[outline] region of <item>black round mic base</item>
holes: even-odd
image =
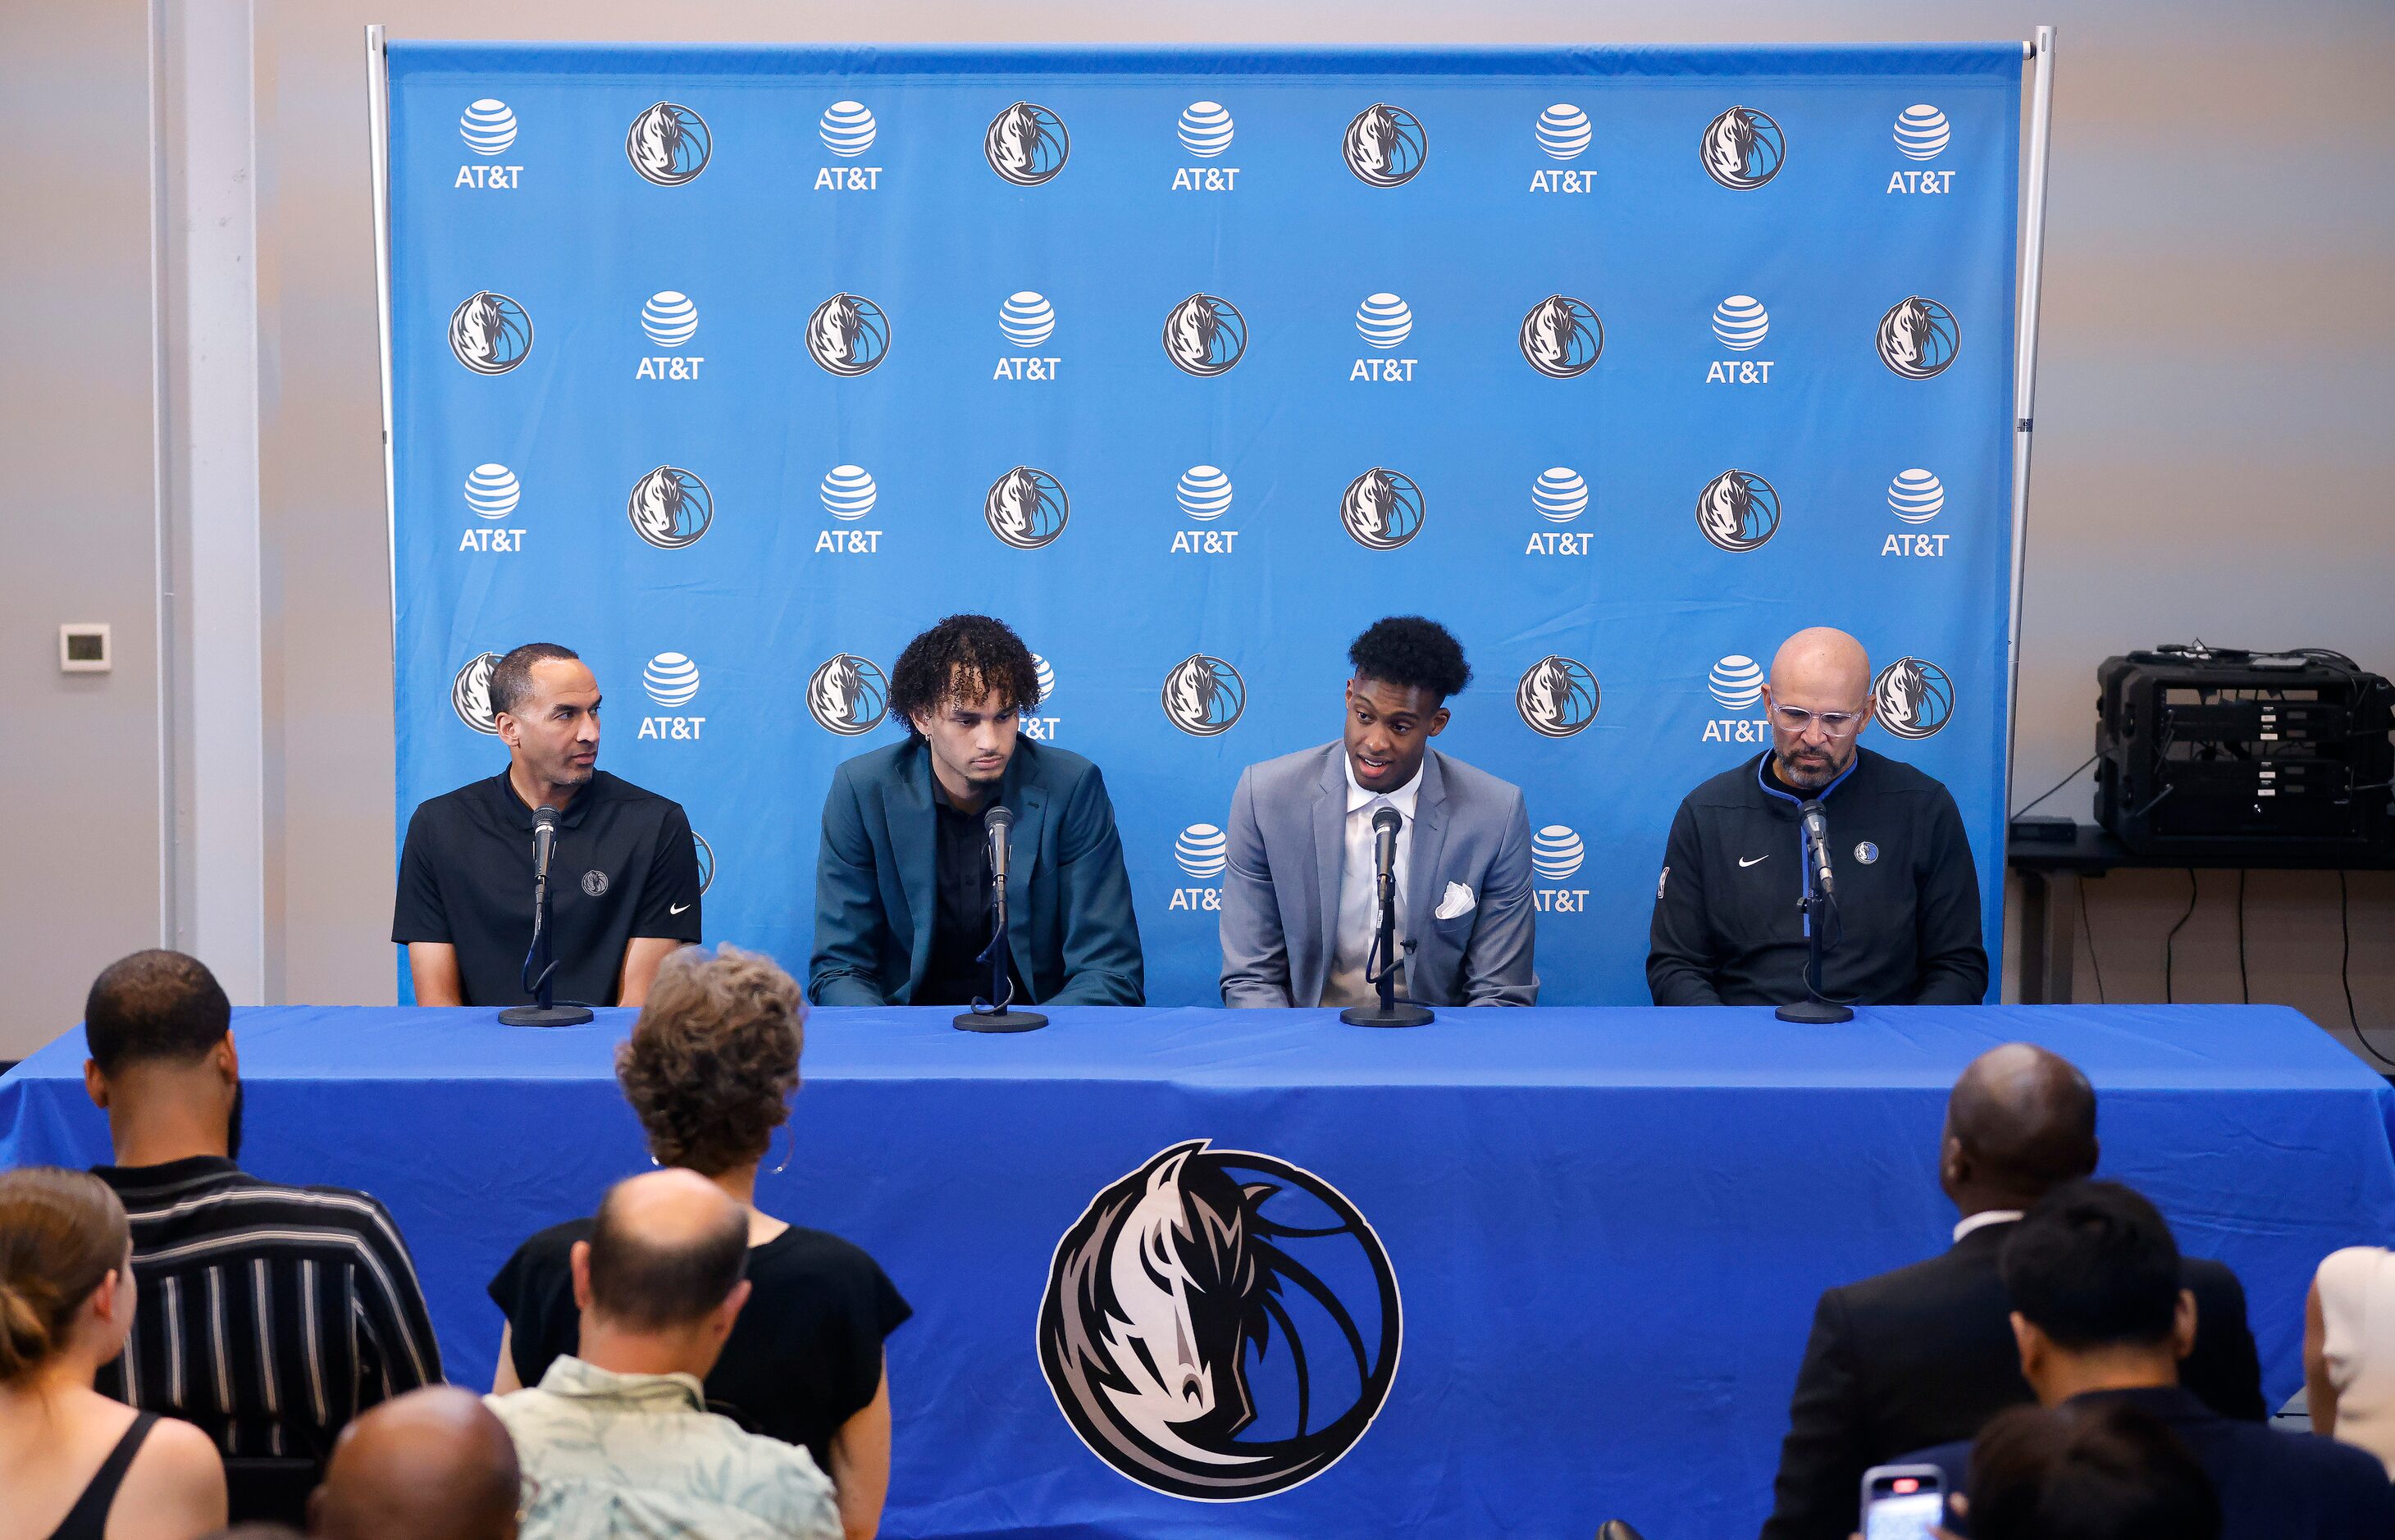
[[[1847,1007],[1819,999],[1810,999],[1778,1007],[1775,1014],[1780,1020],[1807,1024],[1835,1024],[1852,1020],[1855,1013]]]
[[[1384,1007],[1378,1006],[1350,1007],[1342,1011],[1340,1019],[1344,1024],[1376,1028],[1408,1028],[1427,1025],[1436,1020],[1435,1012],[1425,1007],[1407,1003],[1396,1003]]]
[[[993,1033],[1023,1033],[1042,1028],[1049,1024],[1048,1018],[1040,1013],[1008,1009],[986,1012],[969,1011],[960,1013],[952,1020],[954,1028],[960,1031]]]
[[[539,1028],[553,1028],[587,1024],[595,1020],[593,1012],[585,1007],[564,1005],[548,1007],[531,1006],[511,1007],[499,1012],[496,1019],[500,1024]]]

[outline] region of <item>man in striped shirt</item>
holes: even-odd
[[[93,1168],[120,1196],[130,1218],[138,1296],[135,1323],[121,1359],[100,1370],[97,1388],[137,1407],[189,1420],[209,1434],[226,1455],[326,1458],[342,1426],[372,1405],[442,1378],[438,1349],[409,1252],[389,1215],[373,1197],[341,1188],[281,1186],[245,1174],[236,1165],[243,1099],[227,997],[204,964],[176,952],[146,950],[116,962],[97,980],[86,1001],[87,1089],[109,1116],[115,1164]]]

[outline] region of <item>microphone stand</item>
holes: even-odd
[[[1807,957],[1804,973],[1808,999],[1778,1007],[1775,1014],[1780,1020],[1806,1024],[1835,1024],[1851,1020],[1855,1013],[1846,1006],[1826,998],[1821,990],[1826,925],[1830,911],[1829,896],[1810,875],[1821,856],[1808,828],[1801,836],[1807,875],[1807,889],[1798,903],[1807,928]]]
[[[993,870],[991,880],[993,931],[991,941],[975,961],[987,961],[993,973],[989,997],[975,997],[970,1009],[956,1016],[951,1023],[956,1030],[993,1033],[1013,1033],[1046,1027],[1049,1018],[1035,1011],[1011,1009],[1013,997],[1008,923],[1008,903],[1004,878]]]
[[[1396,881],[1392,871],[1382,871],[1377,877],[1379,921],[1374,951],[1383,963],[1376,976],[1367,967],[1368,980],[1377,985],[1379,999],[1378,1007],[1351,1007],[1342,1011],[1340,1020],[1346,1024],[1381,1028],[1401,1028],[1426,1025],[1436,1019],[1434,1011],[1410,1002],[1399,1003],[1395,998],[1396,973],[1400,961],[1395,932]],[[1410,941],[1403,943],[1404,952],[1410,953],[1416,944]]]
[[[559,965],[551,956],[548,859],[536,862],[534,935],[521,976],[531,979],[525,987],[535,997],[535,1005],[506,1008],[496,1015],[500,1024],[545,1028],[587,1024],[595,1019],[592,1010],[580,1005],[554,1005],[552,979]]]

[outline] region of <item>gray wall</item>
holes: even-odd
[[[2089,752],[2096,664],[2108,653],[2168,640],[2334,647],[2395,673],[2395,554],[2370,524],[2395,473],[2395,436],[2386,431],[2395,309],[2367,300],[2395,263],[2395,7],[2375,4],[2243,7],[2208,3],[1723,5],[1704,13],[1621,3],[1291,6],[1239,0],[1174,9],[1083,5],[518,4],[260,0],[257,57],[271,993],[289,1001],[386,1002],[391,812],[389,615],[361,27],[381,20],[398,36],[767,40],[1599,42],[2022,37],[2039,21],[2061,27],[2016,800],[2035,796]],[[37,208],[42,240],[0,243],[0,294],[81,293],[99,322],[49,307],[5,328],[0,454],[36,472],[0,482],[0,511],[44,538],[17,541],[0,584],[1,787],[36,827],[0,834],[10,869],[42,878],[0,885],[0,959],[18,986],[0,1006],[0,1058],[56,1033],[97,960],[156,934],[156,821],[117,816],[155,803],[157,744],[147,677],[124,669],[99,689],[67,690],[47,663],[56,619],[139,621],[148,612],[147,230],[140,7],[87,3],[0,19],[0,106],[64,158],[14,157],[0,173],[0,205]],[[2266,874],[2248,885],[2251,992],[2343,1022],[2334,878]],[[2186,878],[2154,873],[2091,884],[2089,928],[2111,998],[2161,998],[2162,936],[2185,905]],[[2352,983],[2362,1021],[2395,1026],[2395,882],[2354,880]],[[2231,875],[2216,875],[2180,937],[2179,998],[2237,998]],[[71,537],[35,516],[52,507],[84,508]],[[2071,786],[2044,809],[2085,813],[2085,788]]]

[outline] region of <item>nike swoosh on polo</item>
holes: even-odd
[[[1741,858],[1739,862],[1741,868],[1749,867],[1769,858],[1767,854],[1753,858]]]
[[[669,906],[668,915],[678,915],[689,909],[691,905],[686,903]]]

